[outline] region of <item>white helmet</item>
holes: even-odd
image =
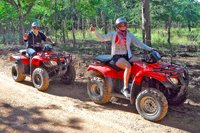
[[[115,25],[117,28],[119,24],[124,23],[125,23],[126,26],[128,23],[128,21],[124,18],[119,18],[117,19],[116,20]]]
[[[37,22],[33,22],[32,25],[32,27],[39,27],[39,23]]]

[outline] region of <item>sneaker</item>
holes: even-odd
[[[123,89],[122,88],[121,92],[126,98],[130,98],[130,90],[127,88]]]

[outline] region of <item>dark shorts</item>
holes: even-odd
[[[116,62],[121,58],[123,58],[127,60],[128,62],[129,60],[128,55],[126,54],[122,55],[114,55],[109,63],[111,66],[112,64],[112,68],[113,67],[117,70],[122,70],[122,69],[116,66]]]
[[[111,61],[115,62],[114,63],[115,65],[117,61],[121,58],[123,58],[127,60],[128,62],[129,59],[127,54],[123,54],[125,55],[115,55],[113,56]]]

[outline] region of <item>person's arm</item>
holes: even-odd
[[[43,34],[45,33],[40,32],[41,38],[44,42],[45,41],[49,42],[54,43],[50,38],[45,35]]]
[[[114,32],[110,32],[110,33],[104,35],[99,33],[95,31],[92,33],[94,33],[98,40],[103,42],[106,41],[111,41],[114,34]]]
[[[26,33],[24,33],[23,38],[23,39],[26,43],[28,40],[28,34]]]
[[[33,40],[32,36],[33,36],[31,32],[27,33],[25,33],[23,37],[23,39],[26,43],[26,47],[28,48],[32,47],[30,46],[33,45]]]
[[[154,49],[150,47],[139,40],[132,34],[130,34],[131,38],[131,42],[136,46],[143,49],[150,51]]]
[[[55,43],[48,37],[46,37],[46,41],[53,43]]]
[[[99,41],[103,41],[101,42],[107,41],[111,41],[114,34],[114,32],[111,32],[105,35],[99,33],[95,31],[95,27],[94,29],[93,25],[91,25],[90,30],[94,35],[95,33],[95,35]]]

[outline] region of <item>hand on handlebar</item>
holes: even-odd
[[[41,47],[43,45],[41,43],[37,43],[33,46],[36,47]]]

